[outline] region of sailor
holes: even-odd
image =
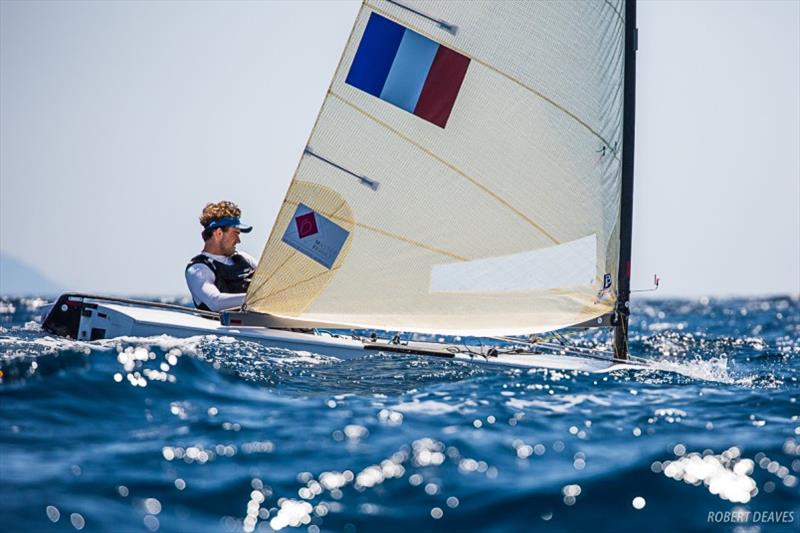
[[[200,222],[204,229],[201,234],[205,244],[202,253],[192,258],[186,268],[185,277],[195,305],[199,309],[217,311],[241,307],[244,303],[246,291],[251,281],[257,263],[252,256],[236,250],[236,245],[240,243],[239,233],[249,233],[253,227],[240,223],[241,209],[235,204],[228,201],[207,204],[201,213]]]

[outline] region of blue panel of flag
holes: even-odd
[[[373,95],[379,97],[405,32],[405,28],[385,18],[373,13],[370,18],[346,80],[347,83]]]
[[[368,21],[346,79],[346,83],[381,99],[430,122],[444,128],[452,111],[470,62],[469,58],[397,23],[373,12]]]

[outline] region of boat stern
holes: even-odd
[[[120,313],[115,314],[94,302],[88,301],[86,296],[68,293],[60,296],[45,315],[42,325],[43,330],[51,334],[76,340],[91,341],[125,335],[130,333],[132,320]]]

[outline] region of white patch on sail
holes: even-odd
[[[593,283],[596,275],[596,234],[551,247],[514,254],[468,261],[434,265],[431,270],[430,292],[474,293],[507,292],[528,290],[562,288]]]

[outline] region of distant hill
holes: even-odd
[[[47,296],[56,295],[62,292],[62,288],[56,283],[49,279],[33,267],[4,253],[0,253],[0,296]]]

